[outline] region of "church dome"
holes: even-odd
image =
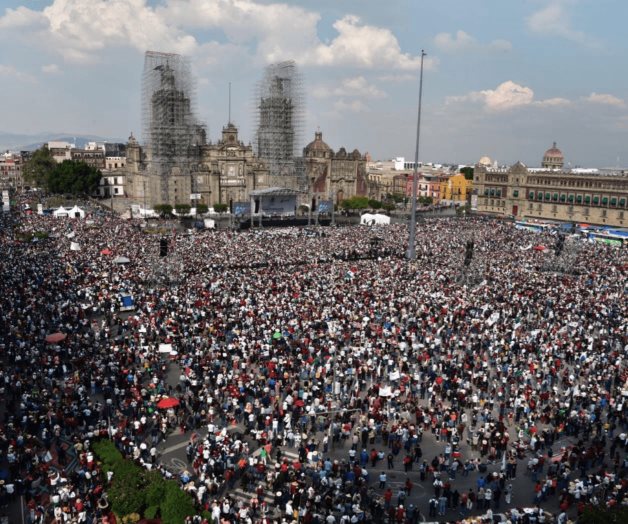
[[[554,142],[552,147],[545,152],[542,163],[542,167],[550,169],[562,169],[564,162],[564,156],[561,150],[557,148],[556,142]]]
[[[478,163],[478,164],[482,166],[489,167],[492,165],[492,161],[490,157],[486,156],[482,156],[484,157],[481,157]]]
[[[322,132],[319,131],[315,133],[315,139],[307,145],[304,149],[304,156],[312,155],[316,155],[316,153],[327,153],[331,152],[331,148],[322,140]]]
[[[560,158],[564,158],[563,154],[561,150],[557,148],[556,143],[557,142],[554,142],[552,148],[549,149],[545,152],[544,157]]]

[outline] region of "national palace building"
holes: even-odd
[[[563,154],[555,145],[544,154],[542,168],[528,168],[519,161],[508,168],[500,168],[490,167],[483,163],[476,165],[474,171],[474,189],[477,196],[477,212],[486,213],[513,217],[517,219],[542,219],[623,227],[628,225],[628,173],[624,171],[585,169],[563,170],[564,161]]]

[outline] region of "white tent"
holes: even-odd
[[[113,261],[113,263],[119,265],[126,264],[130,263],[130,261],[127,257],[121,256],[117,256]]]
[[[380,214],[372,214],[366,213],[361,216],[361,225],[386,225],[390,224],[390,217],[386,215]]]
[[[58,218],[63,217],[68,217],[68,215],[69,211],[62,206],[53,212],[54,217]]]
[[[71,242],[70,246],[70,250],[75,251],[80,251],[80,247],[79,243],[75,242]]]
[[[78,218],[82,219],[85,218],[85,211],[77,206],[76,204],[72,209],[68,211],[70,218]]]

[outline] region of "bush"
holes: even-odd
[[[369,199],[368,202],[369,207],[373,209],[378,209],[382,208],[382,204],[380,201],[372,199]]]
[[[186,215],[190,213],[191,207],[189,204],[175,204],[175,209],[178,215]]]
[[[204,214],[208,212],[208,206],[205,204],[197,204],[196,207],[196,213],[199,214]]]
[[[186,517],[195,515],[196,512],[193,501],[189,494],[183,492],[175,481],[166,481],[166,492],[165,499],[160,507],[162,520],[163,524],[179,524],[185,521]]]
[[[171,205],[167,204],[160,204],[153,206],[153,210],[158,214],[161,216],[168,216],[172,214],[173,208]]]
[[[217,203],[213,205],[213,208],[216,213],[222,213],[227,211],[228,209],[228,205],[223,203]]]

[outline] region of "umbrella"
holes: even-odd
[[[106,248],[102,250],[101,250],[100,254],[105,255],[111,255],[112,253],[112,251],[110,249]]]
[[[58,332],[47,335],[45,339],[47,343],[57,343],[62,341],[66,339],[67,335],[63,333],[59,332]]]
[[[278,331],[273,334],[273,339],[277,340],[278,339],[282,338],[282,334]]]
[[[120,256],[116,258],[113,261],[114,264],[126,264],[130,262],[130,261],[131,260],[126,257]]]
[[[167,397],[157,402],[157,407],[162,409],[166,409],[178,406],[180,403],[178,399],[173,397]]]
[[[546,251],[547,248],[545,246],[541,245],[537,245],[532,248],[536,251]]]

